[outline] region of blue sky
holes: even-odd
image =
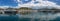
[[[14,0],[0,0],[0,6],[17,6],[18,2],[17,4]]]
[[[58,5],[60,5],[60,0],[47,0],[55,3]]]
[[[12,0],[0,0],[0,6],[18,6],[18,3],[16,1]],[[60,5],[60,0],[47,0],[55,3],[58,5]],[[23,4],[25,4],[31,1],[32,0],[24,1],[26,0],[22,0]],[[37,3],[39,2],[34,2]]]

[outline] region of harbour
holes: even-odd
[[[0,0],[0,21],[60,21],[60,0]]]
[[[21,11],[18,9],[17,10],[14,10],[14,9],[13,10],[11,9],[6,10],[5,8],[4,10],[1,10],[2,13],[0,14],[0,18],[3,17],[3,19],[6,17],[7,18],[6,21],[9,21],[9,20],[7,20],[7,19],[12,18],[12,19],[15,18],[18,21],[55,21],[55,20],[57,17],[60,17],[60,12],[59,9],[58,10],[43,10],[43,9],[42,10],[39,10],[37,9],[37,10],[34,10],[32,9],[32,10],[21,10]],[[22,13],[20,14],[20,12],[22,12]],[[0,20],[3,21],[3,20]],[[23,12],[25,12],[23,13]],[[20,11],[20,12],[19,11]],[[27,13],[26,13],[27,12]],[[28,12],[29,12],[29,13]],[[17,18],[17,19],[16,18]],[[12,21],[13,21],[13,20]]]

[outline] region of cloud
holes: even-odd
[[[0,8],[8,8],[10,6],[0,6]]]
[[[29,7],[33,6],[32,7],[37,6],[41,7],[39,6],[51,6],[56,8],[60,8],[60,6],[58,5],[56,5],[56,3],[49,1],[37,0],[35,0],[40,2],[36,4],[34,4],[34,1],[32,0],[31,2],[24,4],[18,4],[18,7]],[[19,0],[16,1],[21,2]]]

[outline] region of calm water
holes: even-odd
[[[60,13],[47,13],[39,12],[35,12],[27,15],[22,15],[18,14],[13,16],[3,15],[5,16],[0,15],[0,21],[60,21]]]

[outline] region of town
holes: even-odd
[[[14,14],[29,14],[35,12],[44,12],[55,13],[60,12],[60,9],[52,8],[50,9],[46,8],[38,9],[34,9],[26,7],[16,8],[12,8],[8,7],[10,8],[0,8],[0,14],[10,14],[12,11],[12,13],[15,12]]]

